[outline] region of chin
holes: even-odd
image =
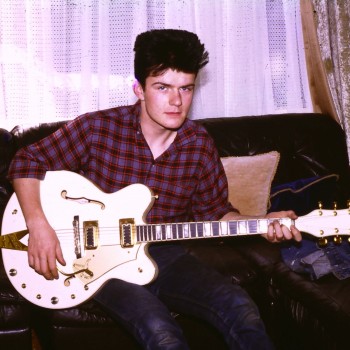
[[[183,120],[176,122],[172,123],[168,123],[164,126],[168,129],[171,130],[177,130],[182,126],[185,121],[185,119],[181,119]]]

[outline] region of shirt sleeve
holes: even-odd
[[[9,180],[20,178],[36,178],[41,180],[45,178],[46,171],[61,170],[65,170],[76,171],[82,168],[88,156],[88,150],[91,136],[89,132],[90,128],[89,118],[82,116],[68,123],[52,134],[37,142],[22,148],[17,152],[10,165],[8,176]]]
[[[196,221],[215,220],[219,220],[226,214],[233,211],[238,213],[238,210],[234,208],[228,200],[228,185],[226,175],[218,153],[215,147],[214,142],[210,139],[207,146],[206,155],[207,155],[203,160],[202,170],[200,176],[198,188],[192,200],[192,213]]]

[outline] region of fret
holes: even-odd
[[[258,225],[259,227],[258,232],[260,233],[267,232],[268,230],[268,228],[269,220],[265,219],[260,219],[262,220],[258,220]]]
[[[144,231],[145,227],[143,226],[137,226],[136,229],[137,237],[137,239],[139,242],[142,241],[140,242],[144,241]]]
[[[150,230],[148,230],[147,240],[150,241],[155,241],[157,237],[157,225],[150,225]]]
[[[184,234],[183,229],[184,231],[184,224],[180,223],[178,224],[177,225],[177,229],[178,239],[182,239],[184,238]]]
[[[171,240],[173,238],[172,235],[172,225],[170,224],[166,224],[165,227],[165,239],[167,240]]]
[[[189,225],[190,231],[190,238],[196,238],[197,236],[197,224],[193,222],[192,221]]]
[[[229,223],[228,221],[229,227],[229,233],[230,235],[234,235],[238,234],[238,222],[236,221],[230,221]]]
[[[246,221],[241,221],[243,220],[239,221],[238,222],[238,234],[246,234],[248,231],[248,229]]]
[[[139,241],[144,241],[145,236],[144,238],[144,236],[145,226],[141,226],[137,227],[138,242]]]
[[[142,226],[138,226],[136,227],[137,241],[141,242],[139,241],[142,241]]]
[[[170,238],[175,239],[179,238],[178,237],[177,232],[177,224],[175,223],[171,225],[172,233],[172,237]]]
[[[166,224],[162,224],[160,225],[161,227],[161,233],[160,240],[164,241],[166,238]]]
[[[257,231],[257,220],[249,220],[248,223],[248,233],[256,233]]]
[[[147,236],[148,226],[146,225],[142,225],[141,228],[141,241],[145,241],[147,240]]]
[[[203,225],[203,237],[212,237],[212,224],[209,222],[205,222],[201,225]]]
[[[184,225],[183,223],[183,237],[186,239],[190,238],[190,225],[189,223],[185,223]]]
[[[204,224],[202,223],[197,223],[197,237],[198,237],[202,238],[204,235]]]
[[[229,230],[229,226],[230,222],[222,221],[218,222],[220,223],[220,232],[221,236],[226,236],[230,234]]]
[[[220,222],[216,222],[218,221],[212,223],[212,236],[216,237],[221,235],[221,227]]]
[[[155,225],[154,228],[154,232],[153,239],[154,241],[161,240],[162,236],[162,229],[161,225]]]

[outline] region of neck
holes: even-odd
[[[156,123],[150,122],[141,117],[140,120],[141,129],[147,143],[153,155],[154,159],[158,158],[162,154],[168,149],[175,139],[177,132],[176,130],[171,130],[164,128]]]

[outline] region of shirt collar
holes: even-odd
[[[176,148],[179,149],[184,145],[191,142],[195,140],[196,136],[195,127],[196,129],[196,124],[192,121],[188,119],[186,119],[182,126],[180,128],[177,133],[177,135],[173,143]],[[136,131],[142,132],[140,124],[140,122],[141,104],[139,100],[133,105],[134,112],[133,114],[135,117],[133,123],[133,127],[134,127]]]

